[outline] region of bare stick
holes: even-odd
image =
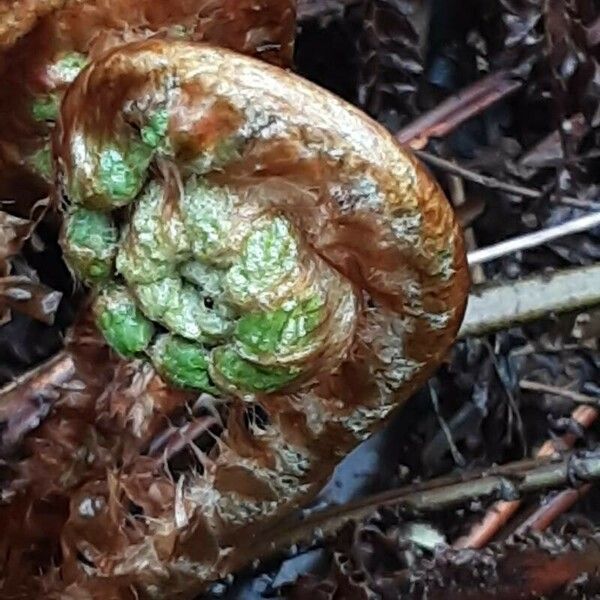
[[[566,222],[559,225],[513,238],[469,253],[468,260],[470,265],[479,264],[486,262],[523,250],[536,247],[572,234],[583,232],[591,229],[600,225],[600,211],[598,211]]]
[[[575,403],[586,404],[598,407],[600,406],[600,397],[594,397],[571,390],[555,386],[527,380],[521,380],[519,384],[522,390],[530,391],[534,391],[551,394],[565,398]]]
[[[429,164],[473,182],[486,187],[503,191],[516,195],[532,198],[539,198],[543,196],[542,192],[538,190],[514,184],[503,182],[493,177],[487,176],[466,168],[452,161],[437,156],[428,152],[421,150],[415,150],[416,155]]]
[[[523,534],[529,531],[541,532],[548,528],[559,516],[567,511],[579,500],[589,492],[591,488],[591,484],[587,484],[578,489],[571,489],[565,490],[554,496],[549,498],[545,498],[538,509],[519,526],[516,531],[517,534]]]
[[[523,323],[529,322],[556,313],[567,312],[591,307],[600,304],[600,263],[592,266],[562,270],[550,275],[543,274],[520,280],[507,282],[502,284],[486,285],[475,288],[469,299],[466,313],[459,336],[482,335]]]
[[[154,458],[160,459],[157,464],[169,460],[181,451],[203,433],[207,431],[217,423],[216,419],[212,417],[204,416],[187,423],[179,428],[171,427],[167,429],[153,439],[148,449],[148,454]]]
[[[522,86],[522,82],[508,71],[504,70],[489,75],[453,95],[430,111],[420,116],[398,132],[396,136],[400,143],[407,144],[416,149],[423,149],[432,137],[440,137],[445,136],[465,121],[479,114],[500,100],[515,92]]]
[[[467,534],[454,542],[453,547],[458,548],[481,548],[488,544],[517,511],[521,504],[520,500],[496,502],[486,513],[482,520],[476,523]],[[574,445],[576,438],[574,434],[568,433],[558,440],[549,440],[544,443],[536,455],[540,458],[551,456],[563,447],[570,448]],[[580,406],[572,413],[571,418],[586,429],[598,418],[598,411],[592,407]]]
[[[464,179],[458,175],[450,173],[448,175],[448,183],[451,197],[454,207],[458,209],[465,206],[466,202]],[[477,249],[477,242],[475,233],[472,227],[465,227],[464,232],[465,244],[467,251],[473,251]],[[486,280],[484,271],[481,265],[475,265],[471,270],[471,279],[474,284],[482,283]]]
[[[581,483],[600,479],[600,451],[582,454],[572,453],[558,461],[550,457],[522,461],[480,471],[443,477],[420,484],[415,484],[384,492],[337,507],[313,513],[303,519],[294,517],[272,522],[252,540],[241,540],[229,559],[235,564],[238,553],[243,554],[245,545],[251,544],[255,558],[263,558],[280,549],[286,548],[294,544],[311,542],[316,534],[333,535],[348,521],[365,518],[380,507],[393,506],[405,511],[430,512],[451,508],[479,498],[491,497],[517,497],[571,484],[574,475]]]
[[[566,512],[578,501],[590,491],[591,485],[587,484],[576,490],[569,489],[551,497],[547,497],[542,500],[538,509],[516,528],[516,534],[523,534],[529,531],[541,532],[550,526],[558,517]],[[531,381],[522,380],[520,384],[521,389],[555,394],[576,402],[587,404],[596,404],[596,409],[587,410],[587,422],[593,421],[594,412],[597,408],[600,400],[566,389]]]

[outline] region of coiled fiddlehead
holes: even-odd
[[[224,435],[211,455],[211,467],[190,484],[195,526],[172,556],[171,569],[197,582],[225,574],[257,554],[276,518],[313,495],[336,462],[430,375],[454,340],[463,312],[468,283],[462,238],[450,208],[437,184],[385,131],[354,108],[300,78],[229,51],[184,43],[153,40],[123,46],[95,61],[82,72],[64,97],[54,149],[64,213],[63,247],[72,271],[93,287],[95,321],[110,345],[123,357],[146,357],[171,385],[212,392],[230,400]],[[243,423],[246,402],[257,403],[264,414],[260,425]],[[201,558],[190,558],[190,543],[207,549]]]

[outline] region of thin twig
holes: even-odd
[[[550,275],[542,274],[515,281],[475,287],[469,298],[466,312],[459,336],[482,335],[545,317],[554,313],[569,312],[591,307],[600,304],[600,263],[587,267],[580,267],[562,270]]]
[[[523,534],[529,531],[541,532],[548,528],[558,517],[568,511],[571,507],[591,490],[591,485],[587,484],[576,490],[568,489],[550,497],[543,498],[537,510],[515,529],[517,534]],[[532,381],[522,380],[520,384],[521,389],[553,394],[564,397],[574,402],[592,405],[597,405],[595,409],[588,410],[585,414],[587,418],[593,420],[594,413],[600,403],[600,398],[594,398],[569,390]]]
[[[517,511],[521,504],[520,500],[496,502],[486,513],[482,520],[476,523],[467,534],[454,542],[453,547],[458,548],[481,548],[488,544]],[[567,433],[558,440],[547,440],[537,453],[538,458],[551,456],[559,450],[573,447],[577,437],[572,433]],[[598,417],[598,410],[588,406],[580,406],[572,413],[571,418],[584,428],[588,428]]]
[[[506,192],[513,195],[535,199],[539,199],[544,197],[546,193],[537,189],[521,185],[504,182],[494,177],[485,175],[450,160],[445,159],[423,150],[413,149],[414,153],[425,162],[433,166],[452,174],[457,175],[467,180],[488,188]],[[562,204],[584,209],[593,210],[599,207],[598,202],[568,196],[562,197],[556,199]]]
[[[433,385],[429,382],[429,392],[431,401],[441,429],[445,436],[454,461],[457,466],[465,468],[466,464],[466,461],[455,443],[451,431],[440,410],[438,394]]]
[[[234,567],[239,559],[247,551],[246,546],[251,543],[253,555],[259,560],[277,551],[295,544],[311,543],[317,532],[321,535],[334,535],[347,521],[365,518],[381,507],[390,506],[410,512],[430,512],[448,509],[478,499],[489,497],[508,497],[512,498],[572,484],[574,477],[579,481],[586,482],[600,479],[600,452],[585,453],[570,453],[560,460],[549,457],[522,461],[480,471],[443,477],[420,484],[415,484],[373,495],[342,506],[312,513],[304,519],[285,517],[281,520],[273,521],[257,536],[249,540],[241,540],[230,555],[228,565]]]
[[[522,523],[515,531],[516,534],[524,534],[529,531],[541,532],[548,528],[558,517],[567,511],[578,501],[589,492],[592,486],[590,484],[586,484],[578,489],[571,489],[565,490],[551,497],[545,498],[540,504],[539,508]]]
[[[534,391],[551,394],[565,398],[573,402],[581,404],[585,404],[593,406],[600,407],[600,397],[594,397],[571,390],[555,386],[527,380],[521,380],[519,383],[520,389],[528,391]]]
[[[149,456],[166,461],[171,459],[201,435],[217,424],[217,420],[213,417],[203,416],[185,424],[178,428],[172,426],[166,429],[154,438],[150,444],[147,452]]]
[[[416,149],[415,152],[419,158],[432,165],[453,174],[458,175],[468,180],[488,188],[500,190],[516,195],[532,198],[540,198],[544,195],[541,191],[531,188],[504,182],[493,177],[484,175],[460,165],[453,161],[447,160],[425,151]]]
[[[455,174],[448,173],[448,183],[451,200],[455,209],[459,210],[466,205],[466,200],[465,187],[463,178]],[[467,251],[473,251],[477,249],[477,240],[473,228],[469,226],[463,228],[465,244]],[[471,270],[471,279],[473,284],[483,283],[485,280],[485,273],[481,265],[475,265]]]
[[[297,7],[297,20],[302,21],[309,19],[317,19],[330,16],[341,13],[349,7],[360,4],[360,0],[299,0]]]
[[[443,137],[452,131],[465,121],[479,114],[497,102],[520,89],[522,82],[515,77],[510,71],[502,70],[484,77],[471,85],[448,98],[430,111],[420,116],[398,132],[396,137],[400,143],[407,144],[416,149],[423,149],[432,137]]]
[[[584,232],[594,228],[600,226],[600,210],[575,219],[570,220],[562,224],[524,235],[515,237],[470,253],[467,258],[470,265],[485,263],[498,258],[524,250],[534,248],[572,234]]]

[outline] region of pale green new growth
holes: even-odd
[[[105,197],[107,206],[115,208],[126,205],[133,201],[141,190],[146,178],[146,174],[152,157],[152,148],[142,143],[136,142],[131,142],[122,147],[116,145],[108,146],[100,150],[98,166],[98,192]]]
[[[169,115],[167,110],[164,109],[157,111],[150,117],[147,125],[141,128],[141,135],[142,141],[150,147],[157,148],[165,141],[168,129],[169,119]]]
[[[289,222],[282,217],[277,217],[253,230],[246,239],[239,257],[226,276],[226,289],[231,302],[240,307],[254,306],[269,307],[276,305],[280,299],[288,295],[300,275],[299,254],[298,244]]]
[[[97,323],[109,345],[126,358],[146,353],[161,376],[175,386],[215,393],[219,390],[239,395],[276,392],[313,373],[312,359],[328,355],[325,346],[333,337],[335,347],[343,347],[343,337],[351,334],[357,305],[352,288],[341,289],[341,279],[325,272],[325,262],[311,258],[291,220],[273,211],[267,197],[245,193],[243,187],[219,187],[212,179],[188,174],[203,164],[212,170],[221,159],[227,163],[237,154],[241,137],[228,137],[181,167],[168,164],[176,158],[177,147],[169,138],[169,111],[163,108],[140,114],[138,105],[129,112],[128,132],[101,143],[74,134],[72,138],[73,178],[66,184],[72,203],[65,220],[63,244],[66,259],[80,279],[93,284],[114,278],[122,283],[103,288],[93,306]],[[341,337],[331,330],[332,321],[343,318]],[[160,173],[170,178],[167,182],[154,179]],[[47,116],[40,103],[39,117]],[[156,156],[156,169],[149,170]],[[157,328],[168,331],[157,336]]]
[[[87,63],[87,58],[82,54],[75,52],[71,52],[66,54],[48,67],[47,73],[54,87],[58,87],[73,82],[74,80]],[[54,91],[34,97],[31,107],[31,113],[35,121],[44,122],[53,122],[57,120],[59,114],[62,92]]]
[[[231,329],[231,322],[215,308],[206,307],[203,299],[191,285],[183,284],[181,291],[177,298],[177,305],[175,309],[167,312],[164,316],[165,325],[172,331],[190,339],[201,341],[208,341],[212,339],[222,338],[228,335]]]
[[[286,367],[262,367],[245,360],[231,348],[221,347],[212,352],[211,373],[216,381],[225,380],[225,384],[247,393],[266,393],[273,392],[293,382],[301,372],[298,368]]]
[[[185,226],[179,214],[178,199],[168,199],[160,185],[151,183],[137,202],[129,228],[126,233],[117,258],[117,269],[130,284],[139,283],[147,283],[175,275],[174,271],[177,264],[187,259],[190,254],[190,244]]]
[[[58,83],[67,84],[73,82],[80,72],[87,64],[88,60],[85,55],[77,52],[68,52],[48,68],[48,75]]]
[[[216,268],[202,263],[198,261],[190,261],[183,264],[180,270],[181,276],[198,287],[204,296],[210,297],[215,300],[222,298],[224,290],[223,284],[226,271],[222,269]]]
[[[94,311],[97,325],[111,347],[124,357],[133,357],[147,348],[154,334],[154,326],[138,309],[134,299],[125,287],[113,285],[103,289],[94,304]]]
[[[56,121],[59,113],[60,101],[58,94],[54,93],[50,93],[34,98],[32,106],[32,115],[35,120],[40,122],[49,121]]]
[[[299,351],[310,345],[314,333],[326,316],[326,310],[323,300],[315,295],[303,301],[288,301],[289,305],[273,311],[265,312],[251,313],[241,317],[236,326],[235,335],[240,353],[245,357],[260,362],[264,361],[266,357],[271,360],[285,361],[286,356]]]
[[[225,313],[216,306],[208,308],[199,292],[190,285],[182,283],[180,277],[162,279],[156,282],[134,286],[135,293],[142,310],[147,317],[162,324],[171,331],[188,339],[198,341],[205,341],[226,336],[230,332],[232,324]]]
[[[190,238],[193,256],[200,261],[216,264],[226,264],[231,259],[232,251],[230,244],[230,237],[232,233],[233,223],[234,197],[225,190],[212,187],[192,178],[186,187],[182,202],[181,209],[188,234]]]
[[[190,388],[213,393],[217,391],[210,381],[208,370],[209,359],[208,352],[200,345],[169,334],[158,336],[150,351],[153,364],[162,377],[177,387]]]
[[[64,247],[65,257],[76,273],[78,277],[87,282],[93,283],[108,279],[111,275],[117,250],[117,231],[110,217],[105,214],[81,208],[73,211],[66,216],[64,228],[65,242]]]

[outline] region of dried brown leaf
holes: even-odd
[[[397,128],[417,113],[416,99],[421,75],[424,69],[424,33],[427,27],[428,11],[428,3],[423,0],[367,0],[364,19],[364,30],[359,40],[359,51],[361,66],[358,87],[358,97],[360,105],[369,113],[385,123]]]
[[[7,308],[18,311],[44,323],[52,325],[59,305],[62,298],[62,293],[40,283],[23,276],[9,276],[0,278],[0,310]]]

